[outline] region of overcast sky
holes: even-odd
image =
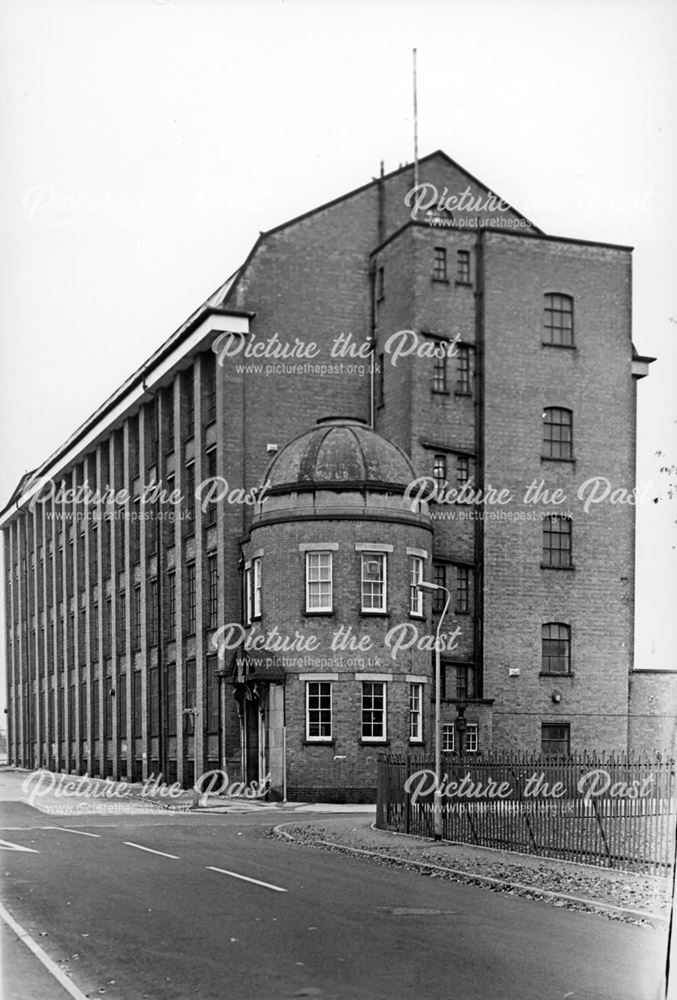
[[[259,233],[373,178],[382,159],[388,171],[413,158],[411,48],[418,47],[420,155],[441,148],[548,233],[634,245],[634,340],[639,352],[660,358],[638,389],[638,485],[663,498],[669,481],[657,471],[664,458],[677,463],[677,297],[674,243],[677,164],[675,60],[677,5],[669,0],[518,0],[406,0],[234,0],[0,0],[0,126],[2,130],[0,209],[4,247],[0,292],[2,364],[0,498],[4,505],[22,472],[41,463],[241,262]],[[638,508],[637,667],[677,667],[677,500],[664,499]]]

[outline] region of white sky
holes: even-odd
[[[674,63],[677,5],[668,0],[557,0],[305,0],[58,0],[0,0],[0,171],[0,219],[4,241],[0,293],[3,358],[0,400],[0,499],[4,505],[22,472],[37,465],[187,317],[242,260],[259,233],[371,179],[383,158],[387,171],[412,158],[411,49],[418,47],[420,155],[441,148],[549,233],[634,245],[634,339],[639,351],[661,359],[638,388],[638,485],[654,481],[656,494],[667,492],[656,450],[677,462],[677,297],[674,247],[677,108]],[[677,667],[677,499],[646,504],[638,510],[637,667]]]

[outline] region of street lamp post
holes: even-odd
[[[442,839],[442,822],[441,763],[441,628],[450,603],[451,597],[450,591],[444,586],[425,581],[419,581],[418,588],[434,591],[443,591],[446,595],[446,600],[437,625],[435,647],[435,730],[434,734],[435,774],[435,784],[433,805],[434,837],[437,841]]]

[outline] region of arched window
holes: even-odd
[[[558,293],[546,293],[544,297],[544,343],[552,346],[569,347],[573,346],[574,341],[573,312],[573,297]]]
[[[543,457],[552,459],[569,460],[573,459],[573,415],[570,409],[555,407],[546,407],[543,411]]]
[[[543,674],[569,674],[571,670],[571,630],[569,625],[555,622],[542,624],[542,664],[541,669]]]

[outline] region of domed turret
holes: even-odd
[[[338,488],[344,490],[348,484],[401,493],[416,476],[411,462],[402,450],[366,426],[363,421],[344,417],[328,417],[317,421],[317,425],[285,446],[270,464],[265,478],[269,485],[269,492],[278,492],[313,486],[325,489]]]

